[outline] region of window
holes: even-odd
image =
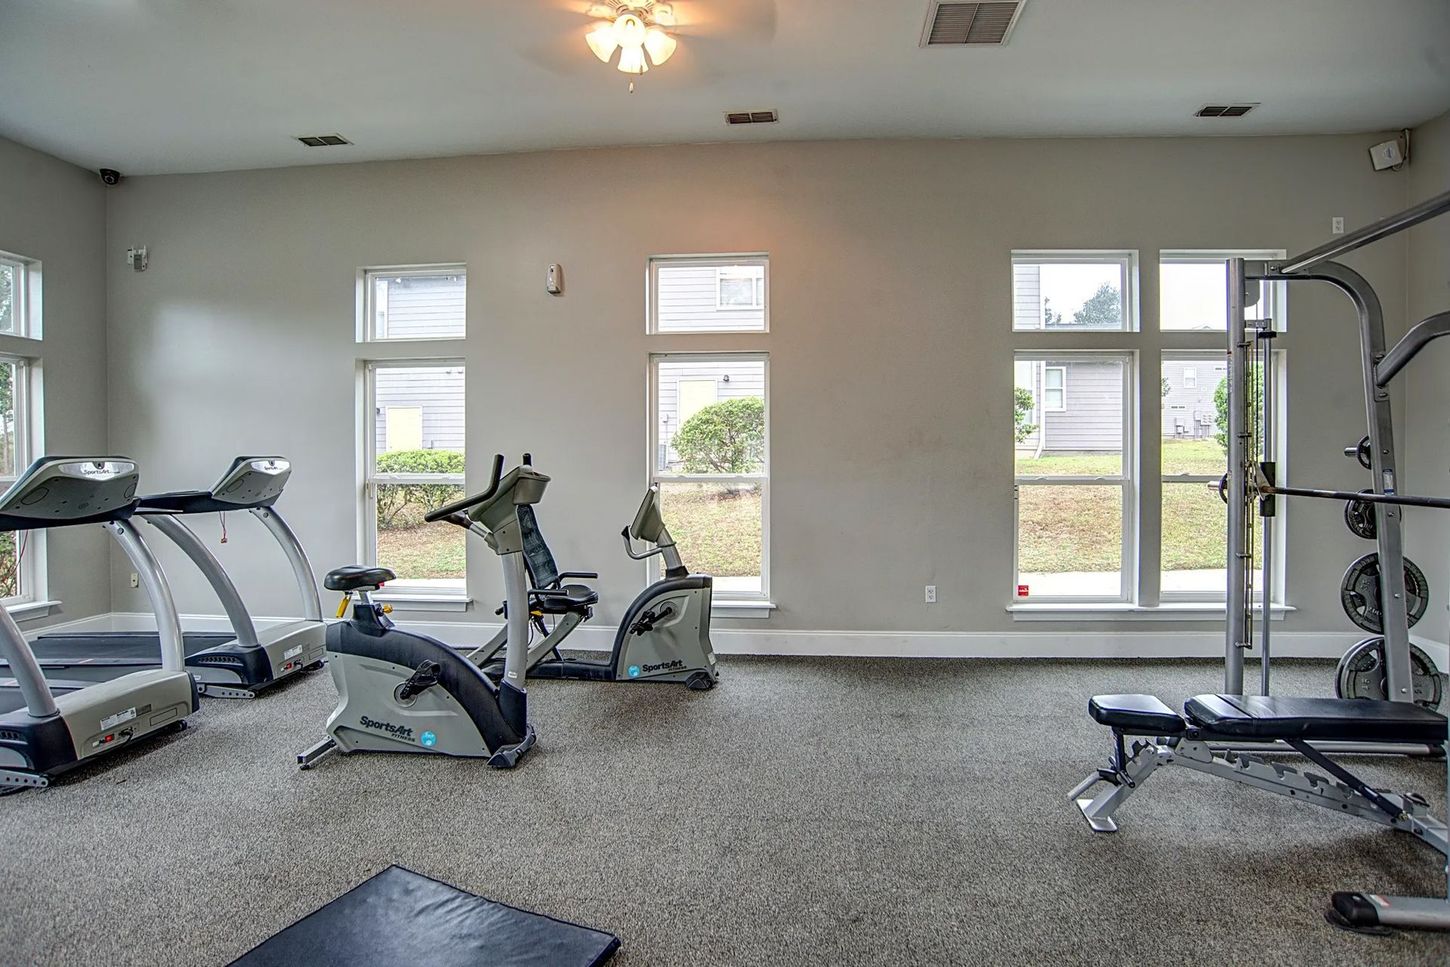
[[[650,259],[648,269],[649,298],[647,331],[651,333],[733,332],[768,332],[769,307],[768,257],[761,255],[657,257]]]
[[[25,360],[14,357],[0,357],[0,492],[12,485],[32,459],[30,366]],[[33,574],[31,565],[40,555],[36,546],[44,531],[14,531],[0,534],[0,597],[6,605],[37,599],[37,574]]]
[[[39,339],[39,263],[4,253],[0,253],[0,334]]]
[[[1066,367],[1058,366],[1044,367],[1043,376],[1043,391],[1044,409],[1049,412],[1065,412],[1067,408],[1066,403]]]
[[[1013,329],[1020,331],[1131,331],[1137,329],[1136,306],[1137,267],[1136,253],[1123,251],[1019,251],[1013,253]]]
[[[369,563],[392,568],[399,578],[388,588],[406,593],[462,597],[465,593],[467,531],[447,523],[426,524],[422,517],[427,511],[463,495],[465,433],[464,410],[464,368],[462,362],[387,362],[367,363],[366,378],[365,427],[366,477],[363,488],[363,558]]]
[[[763,309],[765,301],[765,282],[763,265],[717,267],[717,310],[740,310]]]
[[[466,270],[463,264],[364,269],[361,277],[362,299],[361,341],[382,341],[448,339],[463,339],[466,333]]]
[[[1017,505],[1016,580],[1018,598],[1124,600],[1131,596],[1135,492],[1132,471],[1136,446],[1132,418],[1132,356],[1127,353],[1018,353],[1015,358],[1016,420],[1014,439]],[[1067,385],[1073,386],[1072,406],[1065,406]]]
[[[1224,600],[1226,588],[1226,546],[1227,506],[1218,493],[1219,482],[1227,470],[1226,445],[1220,405],[1226,405],[1227,364],[1222,352],[1203,351],[1164,354],[1161,414],[1161,596],[1163,600]],[[1255,578],[1255,588],[1266,588],[1262,573]],[[1197,377],[1200,373],[1208,378],[1200,385]]]
[[[664,518],[690,571],[713,575],[716,599],[766,600],[769,592],[768,543],[769,474],[767,357],[762,354],[670,354],[651,356],[650,398],[651,428],[649,452],[651,481],[659,484]]]
[[[1165,251],[1160,254],[1160,329],[1167,331],[1225,331],[1227,311],[1227,281],[1225,261],[1229,258],[1266,259],[1283,258],[1283,251],[1255,250],[1223,250],[1219,251]],[[1278,318],[1282,308],[1283,284],[1260,283],[1260,300],[1255,308],[1249,310],[1251,318]]]

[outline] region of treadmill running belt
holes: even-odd
[[[234,962],[233,967],[465,967],[590,967],[606,963],[621,945],[617,936],[508,906],[463,891],[398,866],[391,866],[255,947]]]
[[[131,632],[82,633],[41,635],[32,644],[37,660],[45,667],[51,667],[52,663],[83,662],[90,664],[160,664],[160,647],[157,632]],[[185,653],[189,655],[235,640],[234,634],[218,632],[184,632]]]

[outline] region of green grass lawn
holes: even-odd
[[[732,493],[719,485],[694,483],[670,484],[662,486],[661,495],[663,516],[684,563],[690,571],[720,577],[761,575],[762,549],[762,496],[756,489]]]
[[[464,579],[466,567],[466,532],[454,524],[440,523],[380,529],[378,533],[378,560],[381,565],[392,569],[400,580],[441,579]]]
[[[1028,573],[1059,573],[1069,571],[1110,571],[1120,569],[1122,522],[1119,488],[1031,486],[1022,488],[1019,505],[1019,570]],[[1163,533],[1162,566],[1165,571],[1221,568],[1225,566],[1226,507],[1218,496],[1203,483],[1163,484]],[[1121,458],[1115,454],[1071,454],[1017,459],[1017,473],[1021,476],[1043,475],[1108,476],[1121,473]],[[1222,474],[1227,466],[1222,449],[1212,439],[1196,441],[1163,440],[1162,465],[1165,473]]]

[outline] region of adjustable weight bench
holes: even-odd
[[[1414,793],[1395,793],[1373,788],[1310,743],[1329,740],[1337,744],[1401,742],[1443,747],[1447,741],[1447,718],[1412,703],[1349,699],[1224,695],[1201,695],[1188,700],[1181,716],[1154,696],[1136,695],[1098,695],[1089,701],[1089,715],[1113,731],[1113,750],[1108,767],[1097,769],[1069,794],[1094,832],[1116,832],[1115,812],[1159,767],[1177,765],[1311,803],[1410,833],[1450,855],[1446,824],[1430,814],[1427,801]],[[1218,751],[1214,746],[1263,744],[1267,750],[1281,741],[1328,773],[1321,775],[1240,751]],[[1100,782],[1104,788],[1095,795],[1084,795]]]

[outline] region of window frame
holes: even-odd
[[[367,359],[361,361],[361,387],[358,507],[359,512],[358,559],[368,566],[378,566],[377,492],[379,486],[411,483],[444,484],[466,488],[466,474],[376,473],[377,450],[377,374],[379,370],[429,368],[462,370],[465,384],[465,439],[467,431],[467,364],[463,358],[430,358]],[[465,562],[465,573],[457,587],[410,585],[406,577],[390,583],[387,590],[387,596],[445,600],[463,600],[467,598],[468,572]]]
[[[686,352],[656,352],[648,354],[647,395],[646,413],[648,422],[646,479],[649,486],[666,483],[752,483],[759,486],[761,495],[761,589],[757,592],[725,592],[716,587],[713,597],[715,602],[771,602],[770,559],[771,396],[769,352]],[[662,473],[658,466],[661,441],[659,411],[659,375],[661,363],[683,360],[710,362],[760,362],[762,366],[762,389],[764,404],[764,444],[761,473],[756,474],[686,474]],[[657,557],[648,562],[651,579],[658,579],[660,564]],[[686,559],[685,564],[688,568],[692,563]]]
[[[770,255],[765,252],[670,255],[656,255],[648,257],[646,268],[646,335],[682,336],[729,333],[768,334],[771,330],[770,289]],[[723,318],[719,325],[686,329],[661,328],[659,304],[659,269],[668,266],[687,266],[715,268],[715,311]],[[760,305],[747,306],[721,306],[720,301],[720,270],[743,265],[759,265],[763,270]],[[731,320],[736,314],[761,312],[761,325],[747,327]]]
[[[10,266],[16,284],[12,296],[12,330],[0,332],[0,337],[40,340],[42,336],[41,291],[41,265],[39,261],[14,253],[0,250],[0,265]]]
[[[464,262],[362,267],[357,271],[357,299],[356,342],[361,343],[388,344],[461,341],[467,338],[468,326],[467,298],[468,266]],[[463,277],[465,288],[465,307],[462,332],[456,335],[394,337],[377,335],[373,324],[376,311],[374,280],[378,277],[433,277],[442,275],[455,275]]]
[[[14,403],[16,432],[15,473],[11,475],[0,474],[0,493],[8,489],[24,472],[38,453],[43,452],[40,411],[36,401],[41,398],[39,390],[40,359],[9,353],[0,353],[0,364],[13,364],[16,369],[11,393]],[[17,594],[0,599],[0,605],[9,608],[46,600],[47,593],[46,529],[17,532]]]
[[[1120,488],[1121,532],[1119,592],[1115,595],[1058,595],[1032,594],[1026,600],[1036,604],[1062,604],[1127,603],[1135,601],[1139,567],[1138,527],[1139,482],[1138,465],[1141,442],[1137,416],[1137,394],[1135,390],[1139,370],[1136,349],[1091,350],[1019,349],[1013,350],[1013,364],[1028,362],[1104,360],[1122,363],[1122,444],[1120,473],[1113,475],[1021,475],[1016,473],[1014,443],[1012,565],[1011,601],[1022,603],[1015,591],[1021,583],[1020,565],[1020,521],[1022,488],[1037,486],[1087,486]],[[1064,402],[1067,377],[1064,373]]]
[[[1012,277],[1012,307],[1010,328],[1013,333],[1028,333],[1032,332],[1054,335],[1089,333],[1102,335],[1139,333],[1141,329],[1139,266],[1139,252],[1135,249],[1015,249],[1011,251]],[[1124,327],[1116,329],[1079,329],[1068,326],[1052,329],[1045,328],[1040,297],[1038,305],[1038,326],[1034,329],[1018,328],[1016,324],[1016,266],[1026,264],[1036,265],[1059,264],[1115,264],[1120,266],[1121,296],[1124,313]]]

